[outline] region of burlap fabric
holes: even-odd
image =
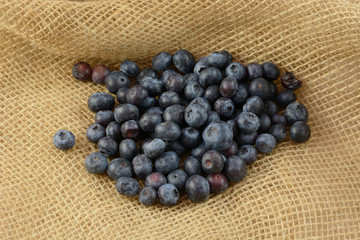
[[[359,1],[276,0],[272,1],[215,1],[209,0],[181,1],[81,1],[0,0],[0,238],[5,239],[98,239],[247,239],[251,238],[302,239],[360,239],[360,7]],[[177,207],[169,208],[159,206],[147,207],[140,205],[137,199],[120,196],[116,191],[113,182],[106,176],[89,175],[83,167],[84,158],[97,148],[88,142],[84,131],[93,121],[94,114],[87,109],[86,100],[91,93],[105,90],[104,86],[76,81],[71,74],[72,65],[79,60],[88,61],[93,65],[101,63],[109,65],[113,70],[118,69],[120,62],[127,58],[138,62],[142,68],[150,66],[151,57],[163,49],[173,53],[179,48],[186,48],[198,58],[216,50],[226,49],[234,55],[235,60],[245,63],[270,60],[278,64],[282,71],[291,70],[303,83],[303,87],[297,91],[298,99],[308,107],[312,137],[306,144],[294,144],[288,139],[279,145],[273,153],[262,157],[249,168],[248,175],[243,182],[231,186],[226,193],[212,197],[204,204],[193,204],[184,196]],[[52,135],[60,128],[72,130],[76,136],[76,146],[66,153],[57,149],[52,144]]]

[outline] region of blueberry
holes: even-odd
[[[296,121],[290,128],[290,129],[289,133],[292,140],[293,141],[297,143],[300,143],[305,142],[310,139],[311,133],[310,128],[306,123],[301,121]]]
[[[262,132],[267,132],[271,126],[271,120],[269,116],[266,113],[262,113],[259,118],[260,122],[260,126],[259,131]]]
[[[197,75],[194,73],[189,73],[185,75],[184,78],[184,79],[186,83],[187,84],[191,82],[198,82],[198,75]]]
[[[159,77],[157,73],[154,69],[150,68],[146,68],[142,70],[137,76],[137,82],[139,85],[141,81],[146,77],[156,78],[157,79]]]
[[[247,171],[247,167],[244,161],[244,160],[237,156],[231,156],[226,160],[224,168],[224,173],[227,179],[231,182],[238,182],[242,180],[246,177]]]
[[[198,104],[190,104],[185,110],[184,117],[185,121],[188,125],[188,126],[196,128],[203,126],[207,121],[208,115],[207,116],[207,111],[202,105]]]
[[[53,142],[56,147],[61,150],[68,150],[72,148],[75,144],[75,137],[73,133],[67,130],[65,130],[61,129],[56,132],[53,138]]]
[[[238,83],[236,79],[232,77],[226,77],[221,81],[220,88],[220,92],[223,97],[228,97],[228,98],[232,97],[235,93],[238,87]]]
[[[233,141],[232,141],[231,145],[225,150],[223,152],[224,156],[227,158],[231,156],[236,155],[238,152],[238,146],[237,142]]]
[[[139,182],[134,179],[129,177],[121,177],[117,179],[116,184],[116,190],[121,194],[127,196],[134,196],[138,194],[140,190]]]
[[[233,118],[235,119],[231,119],[225,122],[228,123],[231,128],[233,132],[233,138],[236,138],[240,130],[239,130],[237,122],[237,118]]]
[[[271,121],[272,125],[281,124],[285,126],[287,125],[287,122],[284,116],[279,114],[275,114],[271,116]]]
[[[288,105],[296,100],[296,96],[295,92],[291,90],[285,89],[285,90],[280,92],[277,96],[277,102],[280,106],[284,108]]]
[[[162,74],[160,79],[164,86],[166,85],[166,80],[167,82],[168,77],[174,74],[179,74],[173,70],[169,69],[165,71],[162,73]]]
[[[241,131],[238,135],[237,141],[240,146],[245,145],[254,145],[257,137],[258,137],[258,133],[256,132],[255,132],[248,134],[242,132]]]
[[[167,141],[166,144],[166,151],[172,151],[176,153],[180,157],[184,156],[186,154],[186,150],[184,146],[178,141]]]
[[[175,104],[179,104],[180,102],[180,97],[177,93],[172,91],[168,91],[161,94],[158,100],[159,106],[165,109],[166,108],[170,106]]]
[[[95,116],[95,123],[97,123],[105,127],[111,122],[115,120],[113,111],[108,110],[101,110],[103,111],[98,111]]]
[[[179,157],[175,152],[169,151],[170,152],[165,152],[160,155],[161,156],[157,158],[154,163],[156,173],[157,172],[159,172],[165,175],[175,170],[179,167],[180,163],[180,161]]]
[[[191,148],[195,146],[199,143],[201,139],[201,135],[199,131],[194,128],[190,127],[187,127],[182,129],[180,139],[181,143],[187,148]]]
[[[106,136],[98,140],[97,146],[100,152],[110,157],[113,157],[117,155],[118,151],[118,146],[119,146],[117,142],[113,139],[110,137]]]
[[[167,177],[167,182],[174,185],[179,191],[180,192],[184,192],[185,190],[185,185],[187,180],[189,176],[188,175],[185,171],[178,169],[177,170],[170,172]]]
[[[224,119],[230,118],[233,113],[235,109],[235,106],[232,100],[228,98],[224,97],[217,99],[214,104],[214,111],[218,113],[221,118],[226,118]]]
[[[152,65],[153,69],[159,71],[163,71],[170,67],[172,63],[173,59],[171,54],[167,52],[160,52],[160,53],[153,57],[152,61]]]
[[[124,60],[120,65],[120,71],[127,75],[127,76],[131,78],[136,77],[139,73],[139,68],[137,64],[136,63],[129,60]]]
[[[226,68],[228,62],[226,56],[220,52],[212,52],[207,58],[208,63],[211,67],[215,67],[219,69],[223,69]]]
[[[136,155],[138,151],[137,152],[137,147],[136,142],[131,139],[125,139],[121,141],[119,145],[119,151],[121,158],[126,158],[124,159],[132,160]]]
[[[157,194],[160,203],[165,206],[173,206],[177,205],[180,195],[178,189],[172,184],[168,183],[159,187]]]
[[[93,124],[87,129],[86,134],[87,137],[89,141],[96,143],[100,140],[99,139],[106,136],[106,131],[104,127],[102,125],[98,124]]]
[[[226,177],[222,174],[220,173],[214,173],[207,176],[208,183],[209,181],[210,190],[212,193],[219,194],[227,190],[228,186],[228,181]]]
[[[196,175],[204,175],[204,173],[202,169],[201,163],[199,160],[192,156],[188,156],[184,161],[184,166],[183,166],[185,171],[189,176]]]
[[[284,116],[285,116],[287,122],[291,125],[298,121],[307,122],[308,118],[308,112],[307,108],[303,105],[297,102],[292,102],[294,103],[290,103],[286,108],[284,112]]]
[[[115,158],[117,159],[113,159],[109,164],[107,168],[107,173],[110,178],[116,180],[121,177],[132,177],[132,168],[131,164],[128,160],[121,158]]]
[[[126,103],[125,104],[121,104],[116,107],[114,111],[114,116],[115,120],[119,123],[122,123],[129,120],[135,120],[139,117],[140,113],[138,108],[134,105]]]
[[[233,132],[231,128],[226,122],[220,121],[218,122],[213,122],[208,125],[204,130],[202,134],[202,137],[205,144],[207,148],[219,151],[223,151],[228,148],[231,144],[233,137]]]
[[[155,204],[157,197],[157,193],[155,189],[151,187],[144,187],[140,192],[139,196],[139,200],[141,204],[149,206]]]
[[[278,68],[274,63],[270,62],[264,62],[262,65],[263,70],[263,74],[264,78],[271,81],[275,80],[280,76],[280,72]]]
[[[134,105],[139,106],[142,102],[144,100],[148,97],[148,91],[143,87],[139,85],[134,85],[129,89],[127,93],[126,98],[127,103],[133,104]]]
[[[88,107],[91,111],[96,112],[102,110],[110,110],[114,107],[115,101],[113,96],[107,93],[103,92],[97,92],[89,96],[87,103],[88,105]]]
[[[139,109],[143,112],[147,110],[147,109],[152,107],[155,106],[156,102],[157,104],[157,99],[153,97],[147,97],[147,98],[143,100],[139,107],[141,108]]]
[[[256,140],[255,144],[257,149],[262,153],[269,153],[274,149],[276,145],[276,141],[275,137],[270,134],[266,133],[262,133],[264,134],[260,134],[256,139]]]
[[[289,72],[285,72],[282,76],[281,79],[281,83],[284,88],[292,90],[295,90],[301,87],[302,86],[302,82],[300,80],[296,79],[293,73]]]
[[[84,62],[79,62],[75,64],[72,69],[72,74],[74,77],[75,78],[82,81],[90,79],[92,74],[92,69],[90,65],[88,63]]]
[[[234,63],[231,63],[226,67],[225,72],[226,76],[229,77],[235,78],[238,82],[240,82],[244,80],[246,76],[246,70],[245,66],[240,63],[236,62],[232,62]]]
[[[152,140],[147,144],[145,145],[143,149],[146,156],[150,158],[156,158],[160,156],[165,150],[166,146],[164,141],[158,138],[156,138]]]
[[[222,154],[215,150],[210,150],[206,152],[205,152],[203,156],[202,157],[202,167],[203,171],[210,174],[213,173],[217,173],[221,172],[224,166],[224,161],[225,157]]]
[[[175,66],[180,72],[185,73],[190,73],[194,68],[195,63],[195,59],[193,55],[188,51],[184,49],[180,49],[182,50],[178,50],[173,56],[173,61]]]
[[[105,155],[97,152],[96,152],[87,156],[85,160],[85,167],[89,173],[97,174],[101,174],[105,172],[105,171],[108,166],[108,160]]]
[[[194,69],[194,74],[197,76],[199,76],[201,72],[209,67],[210,67],[206,57],[199,59],[197,63],[195,64]]]
[[[209,111],[211,112],[208,112],[208,118],[207,123],[216,122],[216,121],[220,121],[220,117],[218,113],[213,111]]]
[[[199,175],[193,175],[188,178],[185,188],[186,192],[186,193],[189,198],[192,202],[203,202],[207,200],[209,196],[210,192],[210,187],[208,182],[207,179]]]
[[[248,91],[251,97],[252,96],[257,96],[261,98],[263,100],[271,100],[273,99],[274,91],[272,83],[268,81],[263,78],[258,78],[250,82]]]
[[[111,73],[111,72],[106,66],[102,65],[98,65],[93,68],[92,74],[91,76],[94,83],[101,84],[105,84],[105,79],[107,75]]]
[[[119,89],[122,88],[129,88],[130,84],[129,78],[123,73],[119,71],[114,71],[112,72],[106,76],[105,81],[105,85],[107,89],[110,93],[116,94]]]
[[[260,115],[264,108],[264,104],[262,99],[260,97],[256,96],[251,96],[253,97],[248,98],[247,102],[243,105],[243,112],[251,112],[257,115]]]
[[[270,100],[266,101],[264,101],[264,107],[263,112],[269,115],[270,116],[274,115],[274,114],[278,113],[278,108],[275,102],[274,102]]]
[[[191,153],[192,156],[196,158],[201,159],[203,154],[208,150],[208,148],[205,144],[204,142],[200,142],[196,147],[192,148]]]
[[[151,187],[155,189],[156,190],[158,190],[160,186],[167,183],[166,177],[161,173],[157,172],[153,172],[146,177],[145,182],[145,186],[147,187]]]
[[[279,143],[283,141],[285,139],[286,135],[286,127],[284,125],[280,124],[272,125],[268,132],[270,134],[275,137],[277,143]]]
[[[161,117],[163,113],[163,109],[161,107],[155,106],[153,107],[152,107],[148,109],[147,109],[145,113],[156,113],[160,115]]]
[[[192,100],[198,97],[202,97],[204,94],[204,90],[202,86],[197,82],[190,82],[188,83],[187,83],[184,89],[184,95],[186,99],[191,100]]]
[[[251,112],[242,112],[237,120],[237,121],[238,126],[242,132],[248,134],[258,131],[258,130],[260,127],[260,122],[259,118],[253,113]]]
[[[236,107],[237,107],[245,103],[246,103],[247,100],[249,95],[248,90],[248,84],[246,83],[241,83],[237,85],[239,86],[238,87],[235,93],[232,97],[232,99]]]
[[[181,130],[179,126],[175,123],[171,122],[164,122],[159,124],[158,124],[155,129],[155,136],[165,141],[173,141],[177,140],[180,136],[181,134]]]
[[[176,105],[172,105],[166,108],[163,113],[163,120],[166,122],[173,122],[180,126],[182,126],[184,123],[184,107],[178,104],[174,104]]]
[[[249,63],[246,67],[247,72],[247,76],[248,76],[250,81],[258,78],[262,78],[263,76],[263,69],[261,65],[257,63]]]
[[[239,150],[237,155],[243,160],[244,160],[246,164],[251,164],[255,162],[257,158],[257,152],[254,146],[250,145],[243,145]]]
[[[232,61],[233,60],[233,56],[226,50],[221,50],[220,53],[224,55],[226,59],[226,62],[225,67],[229,65]]]
[[[121,126],[121,133],[124,138],[137,139],[141,134],[141,129],[137,121],[133,120],[131,120],[124,122]]]
[[[220,70],[216,68],[212,67],[209,67],[202,71],[199,75],[199,82],[203,87],[207,87],[214,84],[221,82],[222,78],[222,74]]]
[[[156,96],[160,95],[163,91],[163,86],[162,82],[158,79],[149,77],[144,77],[139,84],[147,90],[149,96],[155,97]]]
[[[119,103],[125,103],[127,102],[126,97],[127,93],[129,89],[127,88],[121,88],[117,91],[116,96],[116,97]]]
[[[211,103],[210,105],[209,101],[202,97],[198,97],[194,99],[190,102],[190,104],[188,105],[195,104],[199,104],[203,106],[206,110],[208,112],[212,110]]]
[[[152,160],[149,158],[144,154],[138,154],[133,158],[132,163],[133,168],[135,175],[139,177],[141,179],[145,179],[148,175],[152,173],[153,169],[153,167]]]
[[[215,84],[210,86],[205,89],[204,95],[203,97],[207,100],[212,103],[221,96],[220,91],[220,90],[219,86]]]
[[[146,132],[154,132],[157,125],[161,123],[162,122],[162,118],[160,114],[157,112],[145,112],[141,117],[139,123],[141,129]]]
[[[106,135],[114,139],[115,141],[120,142],[122,140],[121,131],[121,125],[115,121],[114,121],[110,123],[109,124],[106,129]]]
[[[173,73],[175,74],[172,74],[167,77],[165,85],[167,90],[169,91],[173,91],[178,93],[182,93],[186,83],[183,76],[177,73]]]

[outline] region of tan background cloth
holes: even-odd
[[[55,239],[228,239],[232,238],[325,239],[360,239],[360,17],[360,1],[275,0],[221,1],[204,0],[186,1],[76,1],[0,0],[0,238],[7,239],[29,238],[34,239],[50,238]],[[88,61],[93,65],[101,63],[109,65],[112,70],[118,69],[120,62],[127,58],[138,62],[142,68],[150,66],[151,57],[162,50],[173,52],[184,47],[198,58],[216,50],[226,49],[234,55],[234,59],[243,63],[272,61],[278,64],[282,72],[289,69],[303,82],[303,87],[296,92],[299,100],[308,107],[312,137],[306,144],[294,144],[288,138],[269,155],[263,156],[249,168],[247,177],[243,182],[231,185],[226,193],[212,197],[204,204],[194,204],[182,196],[179,206],[168,208],[159,206],[147,207],[140,205],[137,199],[120,196],[116,191],[113,182],[106,176],[95,176],[87,173],[83,165],[84,158],[97,148],[88,142],[84,131],[93,121],[94,114],[87,109],[86,100],[91,93],[105,90],[104,86],[76,81],[71,74],[72,65],[79,60]],[[66,153],[57,149],[52,144],[53,133],[62,128],[72,130],[76,136],[76,146]]]

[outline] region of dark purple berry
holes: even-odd
[[[231,145],[223,152],[224,156],[227,158],[231,156],[236,155],[238,152],[238,146],[237,142],[233,141],[232,141]]]
[[[132,177],[132,168],[131,164],[128,160],[121,158],[118,158],[114,159],[108,164],[107,173],[110,178],[116,180],[121,177]]]
[[[158,190],[161,185],[166,184],[167,181],[165,176],[161,173],[157,172],[153,172],[148,175],[145,180],[145,186],[147,187],[151,187],[155,189],[156,190]]]
[[[129,89],[127,93],[126,98],[127,103],[134,104],[132,105],[140,106],[143,100],[145,100],[148,96],[148,91],[143,87],[139,85],[134,85]]]
[[[302,82],[296,78],[295,77],[293,73],[289,72],[285,72],[282,76],[281,79],[281,83],[284,88],[292,90],[295,90],[301,87],[302,86]]]
[[[72,70],[72,74],[74,77],[75,78],[82,81],[91,79],[92,73],[92,69],[90,65],[88,63],[84,62],[79,62],[74,65]]]
[[[125,122],[124,122],[121,127],[121,131],[122,135],[124,138],[137,139],[141,134],[141,130],[139,124],[134,120],[130,120]]]
[[[210,151],[205,152],[202,158],[202,167],[203,171],[210,174],[213,173],[217,173],[221,172],[224,166],[224,162],[225,158],[222,154],[217,151],[213,150],[208,150]]]
[[[210,190],[212,193],[219,194],[227,190],[228,186],[228,181],[224,175],[220,173],[214,173],[209,175],[208,174],[207,179],[208,181],[210,186]]]
[[[207,200],[209,196],[210,192],[210,187],[208,182],[207,179],[199,175],[194,175],[189,177],[186,183],[185,189],[187,195],[192,202],[203,202]]]
[[[238,87],[238,83],[236,79],[232,77],[226,77],[221,81],[220,88],[220,92],[223,97],[227,97],[228,98],[232,97],[235,93]]]
[[[123,73],[119,71],[114,71],[112,72],[106,76],[105,81],[105,85],[109,92],[115,94],[116,94],[119,89],[122,88],[129,88],[130,84],[129,78]]]
[[[106,76],[110,74],[111,72],[106,66],[102,65],[98,65],[94,67],[92,73],[92,79],[94,83],[101,84],[105,84],[105,80]]]
[[[226,160],[224,168],[224,172],[227,179],[231,182],[238,182],[244,179],[247,173],[247,168],[245,162],[240,157],[236,156],[231,156]]]

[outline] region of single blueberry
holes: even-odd
[[[151,187],[144,187],[140,192],[139,196],[139,200],[141,204],[146,205],[148,206],[153,205],[156,203],[157,195],[157,193],[155,189]]]
[[[177,93],[172,91],[167,91],[169,92],[163,92],[160,96],[158,100],[159,106],[163,108],[164,109],[170,106],[175,104],[179,104],[180,102],[180,97]]]
[[[203,171],[209,174],[214,173],[218,173],[222,171],[224,166],[224,161],[225,157],[222,154],[215,150],[210,150],[206,152],[205,152],[203,156],[202,157],[202,167]]]
[[[157,73],[154,69],[150,68],[146,68],[142,70],[137,76],[137,82],[139,85],[143,78],[149,77],[157,79],[159,77]]]
[[[207,87],[211,85],[220,83],[222,79],[222,74],[220,70],[216,68],[212,67],[209,67],[202,71],[199,75],[199,82],[203,87]]]
[[[180,74],[175,71],[171,69],[167,69],[169,70],[164,71],[162,74],[160,79],[164,86],[166,85],[166,80],[167,82],[168,77],[174,74]]]
[[[160,186],[157,193],[159,201],[162,205],[167,206],[176,206],[179,200],[180,194],[178,190],[173,184],[168,183],[161,186]]]
[[[279,143],[283,141],[285,139],[286,135],[286,127],[284,125],[280,124],[272,125],[268,132],[270,134],[275,137],[277,143]]]
[[[238,152],[238,145],[236,141],[232,141],[231,145],[225,150],[223,151],[223,155],[227,158],[231,156],[236,155]]]
[[[129,78],[123,73],[119,71],[114,71],[112,72],[106,76],[105,81],[105,85],[107,89],[110,93],[116,94],[119,89],[122,88],[129,88],[130,84]]]
[[[101,174],[105,172],[105,171],[108,166],[108,160],[105,155],[97,152],[96,152],[87,156],[85,160],[85,167],[89,173],[97,174]]]
[[[177,170],[170,172],[167,176],[167,182],[173,184],[179,191],[180,192],[184,192],[185,190],[185,185],[187,180],[189,176],[188,175],[185,171],[178,169]]]
[[[156,138],[152,140],[147,144],[145,145],[143,150],[144,150],[145,155],[150,158],[156,158],[160,156],[165,150],[166,149],[166,145],[164,141],[162,139]]]
[[[136,176],[137,176],[141,179],[145,179],[153,170],[153,167],[152,160],[149,158],[144,154],[139,154],[135,156],[132,161],[133,170]]]
[[[221,81],[220,88],[220,92],[223,97],[228,97],[228,98],[232,97],[235,93],[238,87],[238,83],[236,79],[232,77],[226,77]]]
[[[205,89],[204,95],[203,97],[207,100],[212,103],[217,99],[220,97],[221,97],[220,90],[219,86],[215,84],[210,86]]]
[[[162,118],[160,114],[156,112],[145,112],[141,117],[139,123],[140,126],[143,131],[148,132],[154,132],[157,125],[161,123],[162,122]]]
[[[166,175],[171,172],[175,170],[179,167],[180,163],[180,159],[178,155],[174,152],[170,151],[169,152],[165,152],[160,155],[161,156],[157,158],[154,163],[155,171],[163,174]]]
[[[257,115],[260,115],[264,108],[264,104],[262,99],[260,97],[256,96],[251,96],[253,97],[248,98],[247,102],[243,105],[243,112],[251,112]]]
[[[226,59],[226,62],[225,67],[229,65],[232,61],[233,60],[233,56],[226,50],[221,50],[220,53],[224,55]]]
[[[126,97],[127,93],[129,89],[127,88],[122,88],[118,89],[118,90],[116,94],[117,101],[120,103],[125,103],[127,102]]]
[[[187,128],[183,128],[181,132],[180,140],[184,147],[189,148],[191,148],[195,146],[199,143],[201,139],[201,135],[199,131],[197,129],[190,127],[185,127]]]
[[[166,80],[165,86],[168,92],[169,91],[173,91],[178,93],[182,93],[186,84],[186,83],[183,76],[177,73],[175,73],[170,75],[169,75]]]
[[[72,74],[74,77],[75,78],[82,81],[90,79],[92,74],[92,69],[90,65],[88,63],[84,62],[79,62],[75,64],[72,69]]]
[[[121,104],[116,107],[114,111],[114,117],[117,122],[121,124],[122,123],[129,120],[135,120],[139,117],[140,113],[139,109],[134,105],[126,103],[125,104]]]
[[[107,127],[107,125],[111,122],[115,120],[113,111],[107,110],[101,110],[103,111],[98,111],[95,116],[95,123],[97,123],[103,126],[103,127]]]
[[[190,102],[190,104],[188,105],[195,104],[199,104],[203,106],[206,110],[208,112],[212,110],[212,107],[208,100],[202,97],[198,97],[194,99]]]
[[[201,57],[195,65],[194,67],[194,71],[193,69],[195,75],[198,76],[199,76],[201,72],[209,67],[210,67],[208,61],[207,62],[207,57],[203,57],[202,59]]]
[[[129,103],[138,106],[148,97],[148,91],[142,86],[138,85],[134,85],[129,89],[127,93],[126,98],[127,103]]]
[[[262,78],[263,76],[263,69],[261,65],[257,63],[249,63],[246,67],[247,72],[247,76],[248,76],[250,81],[258,78]]]
[[[202,105],[198,104],[190,104],[185,110],[184,117],[185,121],[188,125],[188,126],[196,128],[203,126],[207,121],[208,115],[207,116],[207,111]]]
[[[235,78],[238,82],[245,80],[246,74],[246,70],[245,66],[238,62],[232,62],[234,63],[230,63],[225,70],[225,73],[227,77],[231,77]]]
[[[277,111],[279,111],[277,106],[275,102],[270,100],[266,101],[264,101],[264,107],[263,112],[269,115],[270,116],[274,115],[275,114],[279,112]]]
[[[137,121],[133,120],[131,120],[124,122],[121,126],[121,133],[124,138],[137,139],[141,134],[141,129]]]
[[[278,105],[279,105],[284,108],[288,105],[296,100],[296,95],[294,91],[288,89],[284,89],[286,90],[280,92],[277,96],[277,101]]]
[[[257,149],[262,153],[270,153],[276,146],[276,141],[275,137],[270,134],[266,133],[262,133],[264,134],[260,134],[256,139],[256,140],[255,144]]]
[[[110,137],[106,136],[98,140],[97,146],[100,152],[110,157],[114,157],[117,155],[119,146],[117,142],[113,139]]]
[[[107,173],[110,178],[116,180],[121,177],[132,177],[132,168],[131,164],[128,160],[121,158],[115,158],[117,159],[113,159],[109,164],[107,168]]]
[[[106,131],[104,127],[102,125],[98,124],[94,124],[90,126],[89,127],[86,132],[86,135],[89,141],[96,143],[97,143],[101,138],[106,136]]]
[[[237,120],[237,123],[240,130],[244,133],[249,134],[258,131],[258,130],[260,127],[260,121],[256,114],[255,114],[251,112],[242,112],[239,116]]]
[[[207,179],[199,175],[193,175],[188,178],[188,179],[185,186],[185,190],[187,195],[192,202],[203,202],[207,200],[209,196],[210,192],[210,187],[208,182]]]
[[[249,96],[248,89],[248,85],[249,84],[241,82],[243,83],[238,84],[238,87],[235,93],[232,97],[232,99],[235,105],[235,107],[238,107],[245,103],[246,103],[247,100]]]
[[[53,142],[56,147],[61,150],[68,150],[72,148],[75,144],[75,137],[73,133],[67,130],[65,130],[61,129],[56,132],[53,138]]]
[[[234,103],[233,102],[230,98],[222,97],[218,99],[217,99],[214,104],[214,111],[218,113],[221,118],[225,118],[226,119],[230,118],[233,113],[234,113],[235,107]]]
[[[227,179],[231,182],[238,182],[242,180],[246,177],[247,171],[247,167],[244,161],[244,160],[237,156],[231,156],[226,160],[224,168],[224,173]]]
[[[163,121],[168,122],[173,122],[180,126],[182,126],[184,123],[184,112],[185,108],[182,106],[178,104],[174,104],[176,105],[172,105],[166,108],[163,113]]]
[[[160,52],[160,53],[153,57],[152,61],[152,65],[153,69],[159,71],[163,71],[170,67],[172,63],[173,59],[171,54],[167,52]]]
[[[255,162],[257,158],[257,152],[254,146],[250,145],[243,145],[239,150],[237,155],[242,159],[244,160],[246,164],[251,164]]]
[[[184,49],[182,49],[177,51],[176,51],[174,55],[173,56],[173,61],[175,66],[180,72],[185,73],[190,73],[194,68],[195,63],[195,59],[193,55],[188,51]]]
[[[233,137],[233,132],[231,128],[228,123],[221,121],[217,121],[219,122],[213,122],[209,124],[208,125],[204,130],[202,133],[202,137],[205,144],[207,148],[219,151],[223,151],[228,148],[231,144]]]
[[[135,141],[131,139],[125,139],[121,141],[119,145],[119,151],[121,158],[125,158],[126,159],[131,160],[135,157],[138,152],[137,150],[137,146]]]
[[[87,103],[88,105],[88,107],[91,111],[96,112],[102,110],[110,110],[114,107],[115,101],[113,96],[107,93],[103,92],[97,92],[89,96]]]
[[[107,75],[111,73],[111,72],[106,66],[102,65],[98,65],[93,68],[93,69],[91,77],[92,77],[93,82],[99,84],[103,84],[105,83],[105,79]]]
[[[115,121],[114,121],[110,123],[109,124],[106,129],[106,135],[114,139],[115,141],[120,142],[122,140],[121,129],[121,125]]]
[[[158,124],[155,128],[155,136],[165,141],[173,141],[177,140],[180,136],[181,134],[181,130],[179,126],[176,123],[172,122],[165,122]]]
[[[211,67],[215,67],[219,69],[225,69],[227,65],[228,61],[228,60],[224,54],[220,52],[212,52],[207,58],[208,63]]]
[[[185,87],[184,90],[184,97],[189,100],[192,100],[198,97],[202,97],[204,94],[204,90],[202,86],[197,82],[188,82]]]
[[[287,122],[291,125],[298,121],[307,122],[308,118],[308,112],[307,108],[303,105],[297,102],[291,102],[286,108],[284,112],[284,116],[285,116]]]
[[[290,128],[289,134],[292,140],[293,141],[297,143],[307,142],[306,141],[310,139],[311,133],[310,128],[306,123],[301,121],[298,121],[294,123]]]
[[[280,72],[278,68],[274,63],[270,62],[264,62],[262,65],[264,78],[270,81],[276,80],[280,75]]]
[[[274,95],[273,83],[268,81],[263,78],[258,78],[250,82],[248,90],[250,96],[256,96],[260,97],[263,101],[270,100],[272,100]]]
[[[116,190],[121,194],[127,196],[134,196],[138,194],[140,190],[139,182],[134,179],[129,177],[121,177],[117,179],[116,184]]]
[[[139,73],[139,69],[138,65],[134,62],[129,60],[124,60],[120,65],[120,71],[127,75],[127,76],[131,78],[136,77]]]
[[[149,96],[155,97],[156,96],[160,95],[163,91],[163,86],[162,82],[158,79],[150,77],[146,77],[138,84],[143,87],[147,90]]]
[[[222,174],[220,173],[214,173],[207,176],[208,183],[209,181],[210,190],[212,193],[219,194],[227,190],[228,186],[228,181],[226,177]]]
[[[184,161],[184,166],[183,166],[185,171],[189,176],[196,175],[204,175],[204,173],[202,169],[201,162],[201,161],[192,156],[188,156]]]
[[[161,173],[157,172],[153,172],[146,177],[145,182],[145,186],[147,187],[151,187],[155,189],[156,190],[158,190],[160,186],[167,183],[167,180],[165,176]]]

